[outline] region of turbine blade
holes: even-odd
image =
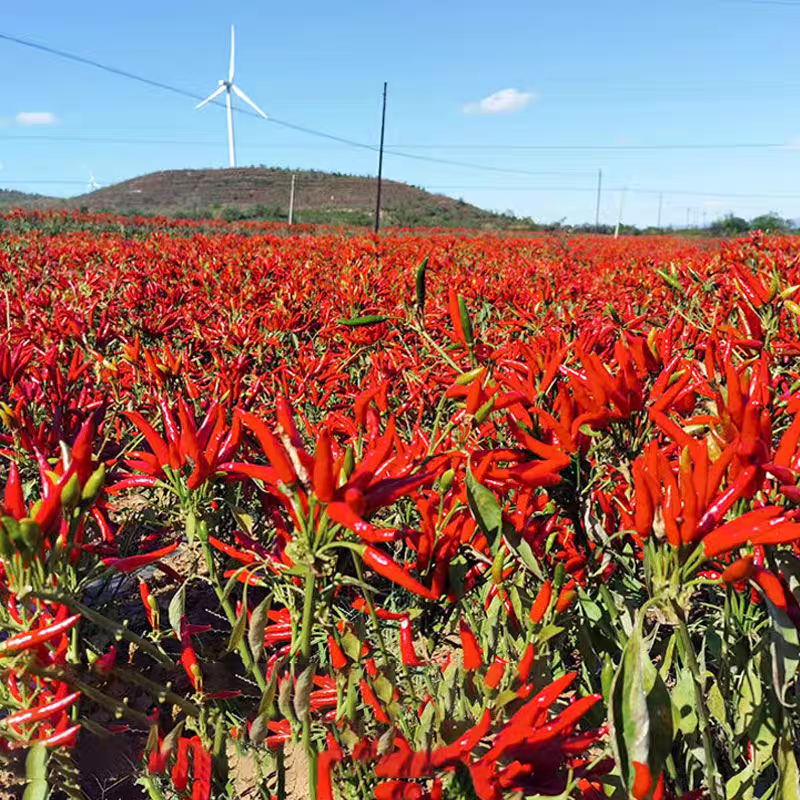
[[[237,86],[233,85],[231,88],[237,95],[241,99],[248,104],[261,116],[266,119],[267,115],[241,90]]]
[[[226,87],[223,85],[217,88],[214,92],[205,99],[196,105],[194,109],[198,109],[210,102],[224,92]]]
[[[235,38],[234,27],[232,24],[231,29],[231,48],[230,53],[229,76],[228,80],[231,84],[234,80],[235,64]]]

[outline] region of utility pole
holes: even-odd
[[[658,211],[657,224],[657,228],[660,229],[661,227],[662,219],[663,197],[663,193],[659,193]]]
[[[376,206],[374,226],[374,232],[378,233],[380,226],[381,198],[382,180],[382,173],[384,142],[386,112],[387,96],[387,82],[384,82],[383,91],[383,97],[381,125],[378,170],[377,183],[377,189]]]
[[[624,207],[625,197],[627,188],[623,188],[620,195],[620,201],[618,217],[614,235],[614,238],[617,239],[619,235],[622,219]]]
[[[289,202],[288,223],[290,227],[293,223],[294,202],[295,198],[295,183],[296,175],[294,172],[291,177],[290,194]]]
[[[602,169],[598,169],[598,176],[597,189],[596,204],[595,225],[595,229],[598,230],[599,228],[600,210],[601,199],[602,177]]]

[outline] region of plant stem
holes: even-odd
[[[313,623],[312,619],[313,615],[315,594],[315,576],[312,568],[309,566],[306,578],[304,592],[304,598],[300,636],[300,653],[304,662],[307,662],[310,656],[311,634]]]
[[[34,595],[39,599],[58,603],[66,606],[76,613],[80,613],[83,618],[121,638],[126,640],[135,645],[165,667],[175,667],[174,663],[171,658],[149,641],[131,631],[127,627],[104,616],[84,605],[77,600],[66,595],[34,592]]]
[[[716,767],[710,733],[710,725],[704,702],[702,683],[702,678],[683,611],[677,603],[673,600],[673,607],[678,623],[678,627],[681,640],[684,646],[686,663],[693,677],[696,710],[701,724],[701,735],[705,759],[704,767],[710,800],[719,800],[716,784]]]

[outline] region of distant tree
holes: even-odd
[[[771,212],[759,216],[751,220],[750,224],[751,230],[760,230],[769,233],[779,233],[788,231],[791,227],[791,222],[783,218],[775,212]]]
[[[709,226],[709,230],[713,235],[722,236],[733,236],[745,234],[750,230],[750,224],[744,218],[736,216],[731,213],[720,219],[713,221]]]

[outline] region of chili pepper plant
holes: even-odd
[[[0,749],[28,798],[94,797],[92,748],[117,744],[136,755],[128,772],[113,777],[133,796],[205,800],[250,791],[263,798],[586,798],[800,798],[797,744],[800,648],[800,241],[756,235],[729,242],[584,237],[564,240],[405,230],[377,237],[324,229],[290,234],[273,227],[17,212],[4,216],[0,251],[6,326],[0,340],[0,402],[3,491],[0,527]]]

